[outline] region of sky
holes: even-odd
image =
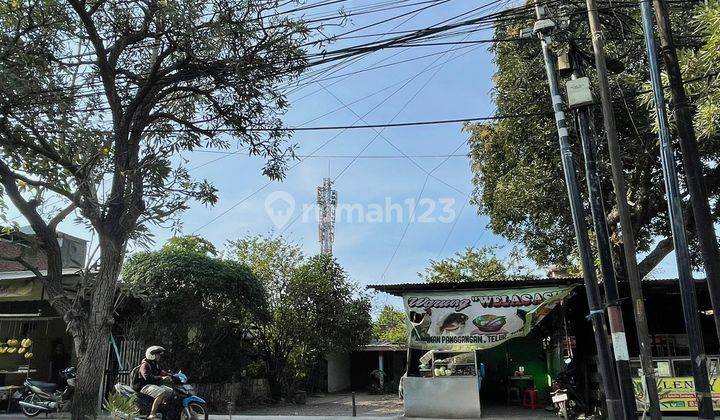
[[[470,246],[500,245],[499,254],[504,259],[513,245],[485,228],[488,222],[468,200],[472,188],[467,141],[461,122],[452,124],[325,131],[296,131],[288,142],[296,144],[299,156],[316,155],[293,163],[283,182],[270,182],[262,174],[263,159],[240,153],[231,155],[200,151],[185,155],[193,176],[210,180],[219,190],[219,201],[212,209],[195,203],[183,216],[183,234],[199,234],[223,249],[227,241],[257,234],[281,233],[300,245],[308,256],[319,252],[317,219],[313,216],[317,188],[326,176],[333,179],[338,198],[333,255],[359,285],[416,282],[431,259],[445,258]],[[483,117],[493,115],[491,95],[494,68],[488,44],[462,44],[385,50],[368,55],[332,76],[289,93],[290,108],[283,119],[287,127],[310,126],[342,126]],[[424,28],[478,7],[477,1],[450,0],[441,5],[358,32],[366,34]],[[325,33],[343,33],[415,9],[407,8],[353,17],[342,27],[327,28]],[[455,41],[490,39],[493,33],[486,30],[449,39]],[[90,235],[78,226],[66,221],[60,230],[88,239]],[[155,228],[156,248],[174,233],[168,229]],[[342,2],[347,11],[371,4],[371,0]],[[377,307],[398,302],[389,296],[377,295],[374,299]],[[656,273],[660,276],[675,274],[668,258]],[[499,11],[514,2],[500,1],[480,13]],[[352,41],[359,42],[375,39],[371,37]]]

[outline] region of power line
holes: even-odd
[[[232,133],[237,131],[260,132],[272,132],[319,131],[327,131],[357,129],[364,129],[419,126],[485,121],[489,121],[522,118],[538,116],[551,116],[546,112],[530,113],[501,114],[492,116],[470,117],[465,118],[445,119],[416,121],[393,123],[386,123],[355,125],[319,126],[311,127],[288,127],[266,128],[224,129],[201,129],[208,133]],[[146,130],[142,133],[151,134],[184,133],[188,130],[172,129],[167,130]],[[51,134],[66,134],[70,132],[64,130],[38,130],[38,133]],[[115,131],[109,130],[95,130],[96,133],[107,134],[111,134]]]
[[[416,76],[412,76],[408,78],[367,95],[353,101],[353,104],[371,97],[388,89],[404,82],[412,80]],[[331,114],[344,108],[340,107],[328,112],[314,118],[306,121],[299,126],[303,126]],[[194,170],[216,162],[228,156],[223,156],[192,168],[189,170]],[[394,30],[398,28],[420,14],[422,12],[417,12],[417,13],[409,17],[402,22],[396,25],[392,30]],[[387,57],[375,62],[376,65],[390,57]],[[302,158],[311,158],[313,155],[306,155],[298,157]],[[338,83],[347,78],[343,78],[332,84]],[[303,96],[301,99],[306,97],[316,92]],[[235,152],[232,154],[236,154],[239,152]],[[451,60],[447,60],[446,63]],[[323,90],[321,89],[317,91]]]
[[[335,182],[347,171],[369,146],[373,144],[377,138],[381,135],[382,130],[381,130],[366,144],[364,146],[340,172],[333,178],[333,182]],[[393,116],[390,121],[393,121],[415,98],[429,83],[438,73],[442,68],[441,64],[435,71],[413,95]],[[441,57],[439,57],[415,75],[409,80],[391,94],[391,96],[400,91],[413,80],[431,68]],[[283,234],[302,216],[299,214],[294,218],[282,229],[281,234]],[[363,115],[358,117],[356,121],[361,121],[370,113],[368,112]],[[448,59],[444,64],[450,61]]]
[[[385,136],[382,134],[382,130],[376,130],[375,128],[376,135],[383,139],[387,143],[392,147],[399,152],[423,172],[452,189],[456,191],[463,192],[458,189],[452,185],[441,179],[433,175],[428,171],[421,165],[412,158],[406,154]],[[329,90],[326,87],[325,90],[339,102],[355,115],[361,117],[356,112],[342,101],[342,100]],[[442,69],[438,68],[428,82]],[[357,158],[358,158],[363,154],[358,154]]]
[[[393,252],[380,277],[382,279],[384,279],[386,274],[394,260],[401,245],[403,241],[406,236],[410,226],[410,216],[407,222],[404,227],[403,231],[399,240],[397,244],[394,248]],[[429,175],[426,175],[424,182],[421,188],[417,198],[415,202],[415,206],[411,215],[413,217],[419,202],[425,190],[428,181],[430,177]],[[449,158],[447,158],[441,162],[433,168],[430,172],[433,173],[449,160]],[[457,152],[465,143],[463,140],[456,148],[452,153],[453,154]]]
[[[527,10],[526,6],[517,8],[476,18],[439,27],[436,27],[438,24],[417,31],[406,35],[393,38],[383,41],[378,41],[371,43],[358,45],[328,52],[323,52],[315,54],[323,57],[322,59],[306,64],[302,68],[311,67],[360,54],[364,54],[382,49],[391,46],[395,46],[403,42],[407,42],[430,36],[457,28],[470,25],[476,25],[484,22],[489,23],[505,14],[516,13],[516,10]],[[451,0],[436,0],[436,3],[396,16],[338,35],[338,37],[374,26],[401,17],[409,15],[444,3]],[[58,92],[69,88],[58,87],[60,88],[50,89],[45,92],[39,91],[34,93],[40,94]],[[103,93],[100,91],[79,94],[91,96]],[[287,69],[289,73],[297,69]],[[476,9],[481,9],[489,5],[485,5]],[[452,20],[452,18],[441,22],[442,23]],[[497,3],[497,0],[489,4],[491,5]],[[100,82],[96,80],[93,84],[99,84]],[[338,57],[331,57],[329,56],[341,55]],[[133,88],[129,86],[128,89]]]
[[[460,219],[463,212],[469,202],[471,198],[471,194],[468,194],[465,199],[461,208],[454,220],[449,231],[444,240],[440,250],[437,255],[437,258],[440,258],[451,236],[454,231],[457,224]]]
[[[344,154],[346,155],[309,155],[297,154],[296,157],[301,158],[320,158],[343,159],[351,158],[366,159],[405,159],[409,157],[414,158],[460,158],[458,157],[469,158],[468,154],[403,154],[389,155],[391,154],[377,155],[363,155],[359,156]],[[230,152],[214,150],[196,150],[193,152],[219,154],[227,156],[230,155],[237,155],[243,151]]]
[[[204,224],[194,230],[193,234],[216,222],[218,220],[243,203],[250,199],[270,185],[273,181],[269,181],[228,208]],[[392,92],[378,104],[365,113],[362,117],[365,117],[374,111],[398,93],[413,80],[425,71],[425,69],[419,72],[404,84]],[[342,129],[342,130],[324,142],[309,154],[313,155],[334,140],[344,133],[347,129]],[[308,159],[307,157],[303,158],[289,169],[290,170],[294,169]],[[292,222],[286,226],[283,232],[292,224]],[[359,122],[362,118],[358,118],[355,123]]]

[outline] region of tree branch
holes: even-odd
[[[47,276],[43,276],[38,272],[33,273],[45,284],[54,307],[63,315],[67,314],[70,309],[71,305],[65,296],[62,286],[62,263],[60,247],[57,240],[57,235],[54,229],[48,226],[37,211],[35,206],[23,198],[12,175],[12,170],[0,159],[0,182],[3,186],[6,193],[14,205],[28,221],[33,230],[40,241],[39,245],[44,251],[46,255],[48,271]]]
[[[641,279],[645,277],[674,249],[672,237],[661,239],[655,247],[642,261],[638,263],[638,270]]]
[[[74,211],[77,207],[75,203],[72,203],[62,210],[55,216],[51,219],[48,225],[51,229],[55,230],[60,223]]]

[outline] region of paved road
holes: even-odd
[[[263,416],[241,415],[233,415],[231,419],[228,415],[211,415],[210,420],[355,420],[359,419],[364,420],[403,420],[402,416],[384,417],[358,417],[336,416]],[[531,414],[527,412],[522,415],[512,415],[514,414],[495,416],[493,415],[483,416],[483,420],[486,419],[494,420],[499,419],[546,419],[545,413],[538,412]],[[0,420],[27,420],[27,417],[16,415],[0,414]],[[677,416],[667,417],[671,420],[683,420],[696,419],[696,417]],[[63,417],[49,416],[48,419],[67,419],[70,417]],[[548,418],[557,418],[555,415]],[[424,420],[415,418],[411,420]],[[41,420],[45,417],[37,417]]]
[[[231,419],[229,415],[210,415],[210,420],[275,420],[277,419],[284,420],[355,420],[359,419],[366,420],[385,420],[402,419],[402,417],[358,417],[336,416],[264,416],[242,415],[233,415]],[[27,420],[28,418],[22,415],[12,414],[0,414],[0,420]],[[64,420],[69,419],[69,416],[54,416],[52,415],[47,417],[48,419],[59,420]],[[38,419],[45,419],[45,417],[38,417]],[[416,420],[423,420],[421,419],[413,419]]]

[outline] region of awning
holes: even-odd
[[[43,286],[41,282],[32,271],[6,271],[0,273],[0,302],[17,301],[35,301],[43,299]],[[77,280],[76,275],[81,271],[76,268],[71,268],[62,270],[63,280],[63,289],[69,292],[75,291]],[[40,270],[41,275],[47,275],[47,270]]]

